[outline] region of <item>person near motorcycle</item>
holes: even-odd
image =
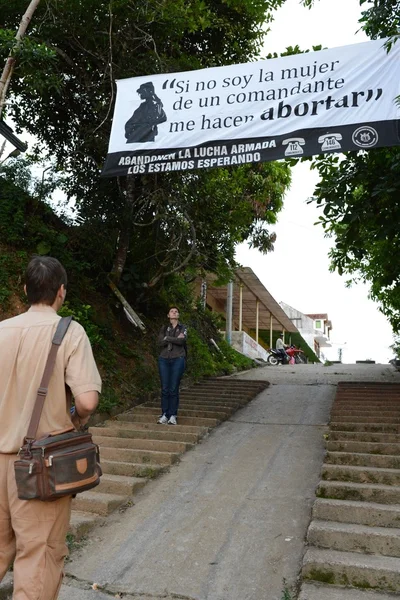
[[[288,358],[286,352],[286,348],[288,348],[288,345],[285,345],[282,338],[284,336],[283,332],[281,335],[282,337],[279,337],[276,341],[276,347],[275,345],[276,350],[282,358],[283,361],[286,358]]]

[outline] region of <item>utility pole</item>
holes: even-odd
[[[22,39],[24,36],[34,13],[40,2],[40,0],[31,0],[29,5],[21,20],[19,28],[15,37],[15,43],[8,57],[0,79],[0,119],[1,119],[5,104],[6,96],[16,62],[15,51],[20,47]]]
[[[226,314],[226,340],[230,346],[231,345],[232,335],[232,330],[233,294],[233,281],[230,281],[227,285],[227,291]]]

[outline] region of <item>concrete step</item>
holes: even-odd
[[[195,410],[195,409],[211,411],[217,411],[222,410],[224,411],[229,410],[233,411],[237,410],[242,407],[239,403],[235,402],[213,401],[185,400],[180,399],[179,410],[184,409],[188,409]],[[146,407],[157,408],[160,415],[160,403],[155,401],[143,404],[142,407]]]
[[[189,388],[181,388],[180,391],[181,393],[198,395],[201,394],[218,394],[222,395],[237,394],[252,394],[253,396],[261,392],[260,388],[249,387],[246,383],[246,385],[216,385],[207,385],[199,386],[195,385]]]
[[[399,394],[399,387],[400,386],[396,385],[392,387],[389,386],[380,388],[370,388],[360,389],[362,388],[356,389],[343,389],[338,386],[338,396],[359,395],[359,396],[368,395],[374,395],[379,398],[388,394]]]
[[[351,552],[364,553],[395,557],[400,557],[400,529],[396,528],[392,528],[374,527],[351,523],[340,523],[331,521],[313,520],[310,525],[307,536],[307,540],[310,545],[322,548],[347,552]]]
[[[380,403],[388,401],[393,402],[400,402],[400,395],[398,391],[386,391],[385,393],[381,393],[377,394],[372,392],[358,393],[359,394],[351,393],[353,394],[345,393],[337,393],[335,400],[335,402],[373,402]]]
[[[132,495],[146,484],[147,480],[143,477],[130,477],[119,475],[115,475],[104,473],[101,478],[100,484],[93,491],[95,492],[108,493],[126,496]]]
[[[233,394],[234,393],[224,394],[215,393],[209,394],[180,394],[180,401],[194,401],[201,402],[205,401],[212,402],[224,402],[225,400],[234,402],[239,404],[243,406],[249,403],[255,397],[254,394],[250,393],[245,394],[241,393]]]
[[[241,384],[229,385],[223,384],[225,385],[207,385],[199,386],[195,385],[189,388],[181,388],[181,393],[200,394],[215,394],[228,395],[232,393],[235,394],[252,394],[253,396],[259,393],[263,390],[258,387],[249,386],[248,384],[242,385]]]
[[[103,473],[133,477],[153,478],[164,472],[169,468],[166,465],[148,464],[127,462],[108,460],[101,458],[101,464]]]
[[[372,400],[356,401],[351,401],[341,402],[335,401],[332,407],[333,410],[370,410],[374,411],[380,408],[387,410],[391,410],[396,412],[400,406],[400,401],[387,399],[380,402]]]
[[[95,526],[102,522],[102,520],[100,516],[93,513],[72,510],[70,523],[68,532],[73,536],[75,540],[79,541],[83,537],[87,535]]]
[[[314,583],[304,583],[301,588],[300,594],[298,600],[394,600],[399,596],[395,596],[389,592],[388,593],[375,591],[369,589],[365,590],[340,586],[331,586]]]
[[[383,591],[400,592],[400,559],[392,557],[386,557],[371,555],[313,548],[309,548],[305,554],[302,572],[303,578],[335,585],[350,585],[364,589],[373,588],[378,588]]]
[[[220,419],[210,418],[182,417],[178,414],[178,425],[185,425],[201,427],[206,427],[211,428],[215,427],[220,423]],[[141,423],[156,423],[157,417],[153,414],[145,414],[125,413],[122,415],[117,417],[118,421]],[[173,426],[174,428],[177,426]]]
[[[362,501],[386,504],[400,504],[400,487],[377,484],[366,484],[350,482],[334,481],[321,481],[317,489],[316,495],[321,498],[336,499],[352,501]]]
[[[354,389],[352,392],[339,390],[336,395],[336,400],[346,400],[356,398],[363,400],[367,398],[378,401],[385,400],[385,398],[395,398],[400,399],[399,389],[394,389],[392,390],[382,390],[378,393],[377,390],[368,390],[362,391],[358,390],[357,393]]]
[[[72,509],[83,512],[94,513],[102,516],[106,516],[127,501],[128,496],[115,494],[95,492],[96,491],[87,491],[79,494],[72,500]]]
[[[325,459],[325,463],[339,465],[343,465],[360,466],[381,468],[394,469],[400,469],[400,456],[392,455],[386,455],[368,454],[349,452],[327,452]]]
[[[161,427],[157,425],[154,425],[154,429],[137,429],[132,427],[132,423],[125,425],[121,422],[117,425],[113,425],[109,427],[104,427],[90,428],[90,432],[94,435],[125,438],[155,441],[159,440],[174,441],[185,444],[190,448],[203,436],[193,433],[183,433],[175,432],[175,428],[169,427]]]
[[[93,435],[93,441],[98,445],[116,448],[136,449],[176,453],[180,454],[193,447],[193,444],[189,444],[175,441],[139,439],[126,437],[117,437],[118,431],[114,431],[114,437],[108,436]]]
[[[327,441],[326,445],[327,451],[338,452],[366,453],[375,454],[400,455],[400,443],[368,442],[363,442],[348,440],[350,441]]]
[[[317,498],[314,504],[312,515],[313,519],[365,525],[373,527],[383,527],[396,528],[400,526],[400,505],[388,505],[369,502],[360,502],[330,499]]]
[[[384,413],[381,411],[377,411],[376,415],[368,415],[368,416],[364,413],[344,415],[340,413],[331,414],[331,423],[390,423],[393,425],[400,425],[400,413]]]
[[[154,465],[171,465],[179,460],[179,453],[165,452],[146,450],[139,450],[123,448],[117,448],[101,445],[100,446],[100,452],[101,460],[106,459],[116,461],[138,463]],[[113,438],[104,438],[108,440]]]
[[[396,443],[400,442],[400,434],[386,433],[359,432],[333,431],[329,431],[329,441],[344,440],[351,440],[363,442],[390,442]]]
[[[204,436],[209,430],[209,428],[200,426],[179,425],[173,426],[161,426],[155,421],[147,423],[138,423],[130,421],[125,421],[122,415],[118,419],[105,421],[105,427],[116,427],[139,432],[140,431],[153,433],[160,432],[174,434],[180,433],[183,434],[193,434],[197,436]]]
[[[243,385],[239,384],[231,385],[213,385],[195,385],[189,388],[180,388],[181,393],[196,394],[213,394],[229,395],[230,393],[237,394],[252,394],[253,396],[264,390],[259,387],[250,386],[247,384]]]
[[[390,486],[396,486],[400,485],[400,470],[396,469],[380,468],[340,465],[324,464],[322,470],[322,479],[325,480],[343,481],[359,483],[365,483],[380,484]]]
[[[368,423],[370,418],[376,422],[376,418],[379,417],[385,420],[381,422],[386,424],[386,419],[394,419],[394,423],[396,422],[396,418],[400,420],[400,410],[386,410],[379,409],[375,410],[331,410],[331,420],[339,422],[343,420],[346,423],[353,423],[362,419],[362,422]],[[356,417],[353,421],[347,420]],[[368,419],[365,422],[364,419]]]
[[[221,420],[226,420],[232,413],[232,411],[222,409],[218,410],[212,410],[210,411],[206,409],[197,410],[196,408],[192,409],[181,409],[180,406],[178,417],[180,422],[183,417],[202,418],[208,418]],[[133,415],[151,415],[157,419],[160,414],[160,409],[157,407],[139,406],[134,409]]]
[[[331,430],[336,431],[363,432],[388,432],[398,434],[400,426],[394,423],[383,423],[379,421],[374,423],[368,423],[362,422],[359,419],[358,422],[347,423],[345,422],[331,422],[329,426]]]
[[[268,381],[258,380],[260,381],[254,381],[246,379],[235,378],[230,379],[226,378],[218,379],[208,379],[197,383],[192,386],[191,389],[199,389],[211,387],[215,388],[220,387],[237,389],[238,387],[242,387],[246,389],[250,389],[255,390],[259,389],[261,390],[265,389],[270,385]]]

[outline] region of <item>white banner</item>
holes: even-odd
[[[359,44],[275,59],[179,73],[161,74],[126,79],[117,81],[117,95],[108,154],[102,175],[113,176],[135,173],[152,173],[218,167],[327,153],[395,145],[400,144],[399,131],[400,110],[394,99],[400,94],[400,44],[395,44],[390,53],[386,52],[383,39]]]

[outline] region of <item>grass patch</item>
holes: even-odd
[[[313,569],[306,575],[306,579],[309,579],[323,583],[332,585],[335,584],[336,579],[335,574],[331,571],[326,571],[319,569]]]

